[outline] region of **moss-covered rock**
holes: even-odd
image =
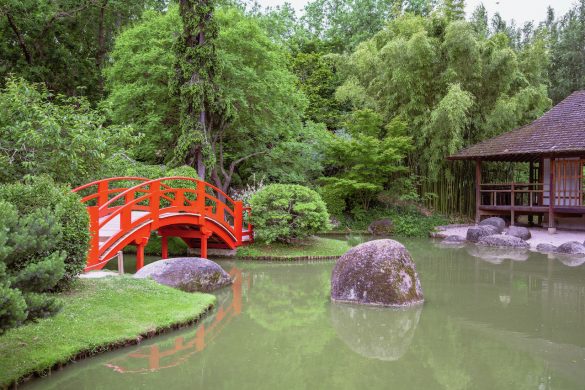
[[[334,267],[331,284],[332,288],[331,297],[333,301],[383,306],[410,306],[422,303],[424,299],[416,267],[407,249],[397,241],[387,239],[371,241],[361,244],[351,249],[340,258]]]
[[[159,283],[185,291],[190,292],[210,292],[232,283],[232,279],[219,265],[212,261],[206,259],[193,257],[183,257],[157,261],[149,264],[137,272],[133,277],[140,278],[150,278]]]

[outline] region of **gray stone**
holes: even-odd
[[[506,227],[506,223],[504,219],[497,217],[491,217],[484,220],[479,223],[480,226],[492,226],[496,228],[498,233],[502,233]]]
[[[332,324],[339,338],[353,351],[364,357],[376,359],[383,361],[397,361],[407,352],[412,342],[422,311],[422,305],[410,308],[398,308],[392,309],[376,307],[341,304],[331,304],[331,318]]]
[[[176,288],[189,292],[210,292],[232,283],[232,279],[219,265],[212,261],[206,259],[194,257],[183,257],[157,261],[149,264],[137,271],[134,277],[139,278],[150,278],[161,284]]]
[[[483,237],[478,241],[477,245],[482,246],[490,247],[509,248],[524,248],[528,249],[530,246],[527,242],[517,237],[506,235],[497,234],[499,235],[492,235]]]
[[[415,264],[406,248],[398,242],[389,239],[370,241],[359,245],[346,252],[337,262],[332,272],[331,287],[331,297],[333,301],[383,306],[409,306],[420,304],[424,301],[422,290]]]
[[[528,228],[516,226],[511,226],[508,228],[507,235],[517,237],[523,240],[527,240],[531,239],[531,234]]]
[[[579,242],[575,241],[571,241],[563,244],[558,247],[557,248],[555,252],[558,253],[570,255],[585,255],[585,245],[584,245]]]
[[[391,219],[386,218],[376,221],[372,222],[368,227],[368,232],[373,235],[382,236],[387,236],[392,234],[394,229],[394,225]]]
[[[536,251],[543,253],[551,253],[556,252],[557,248],[556,246],[551,244],[545,243],[541,243],[536,246]]]
[[[467,230],[466,239],[471,242],[476,243],[483,237],[491,235],[497,234],[498,232],[496,228],[490,225],[485,225],[483,226],[479,226],[471,227]]]
[[[529,253],[527,249],[521,248],[504,248],[496,247],[474,246],[467,247],[467,251],[471,256],[479,258],[484,261],[494,264],[501,264],[504,260],[521,261],[526,261],[529,257]]]

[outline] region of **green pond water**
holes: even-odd
[[[333,262],[285,264],[218,261],[235,279],[234,285],[219,292],[217,308],[200,324],[144,341],[140,344],[77,362],[47,377],[31,381],[22,387],[51,389],[419,389],[585,389],[585,266],[578,261],[559,260],[538,254],[511,254],[516,260],[504,259],[507,253],[479,253],[473,248],[443,249],[426,240],[404,241],[416,262],[426,300],[423,307],[407,310],[381,309],[329,303],[329,283]]]

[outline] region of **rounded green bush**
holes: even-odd
[[[273,184],[263,188],[251,197],[250,203],[253,213],[253,222],[257,238],[268,243],[276,241],[289,242],[294,239],[300,239],[330,228],[328,211],[324,202],[318,193],[306,187],[299,185]]]
[[[42,250],[48,254],[55,252],[66,253],[64,275],[57,284],[58,289],[67,288],[76,277],[85,267],[90,238],[89,227],[89,218],[85,207],[80,201],[80,197],[76,194],[72,193],[69,187],[57,184],[47,176],[30,178],[26,183],[15,183],[0,185],[0,199],[10,203],[16,207],[18,214],[21,219],[42,209],[49,213],[54,219],[54,223],[60,227],[61,234],[59,239],[50,247]]]

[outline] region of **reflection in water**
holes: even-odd
[[[236,266],[228,272],[234,281],[230,289],[224,288],[217,293],[217,309],[212,316],[199,325],[194,335],[187,339],[181,336],[176,338],[171,346],[161,348],[158,344],[141,348],[125,356],[119,357],[105,364],[108,367],[119,373],[136,373],[159,370],[176,366],[188,360],[193,354],[203,351],[208,343],[218,336],[227,324],[235,317],[240,315],[242,311],[242,283],[249,285],[249,279],[247,275],[244,281],[242,273]]]
[[[565,265],[569,267],[577,267],[582,265],[585,264],[585,255],[569,255],[557,254],[553,254],[552,256]]]
[[[395,361],[401,358],[409,348],[421,315],[422,305],[412,308],[403,308],[395,309],[332,303],[331,308],[332,324],[338,335],[350,349],[364,357],[388,361]]]
[[[466,250],[440,250],[424,239],[404,242],[415,261],[425,291],[426,305],[404,312],[368,307],[334,304],[329,301],[329,281],[333,263],[273,264],[242,262],[219,262],[236,276],[234,285],[218,294],[218,308],[197,325],[145,341],[139,346],[123,349],[78,362],[48,377],[25,384],[29,388],[70,390],[102,388],[181,389],[185,388],[268,389],[388,389],[584,389],[585,378],[585,265],[569,267],[557,260],[532,252],[527,261],[499,260],[497,265],[469,255]]]
[[[529,253],[527,249],[502,248],[492,247],[487,247],[475,245],[467,245],[467,251],[471,256],[479,258],[493,264],[501,264],[504,260],[525,261],[529,259]]]

